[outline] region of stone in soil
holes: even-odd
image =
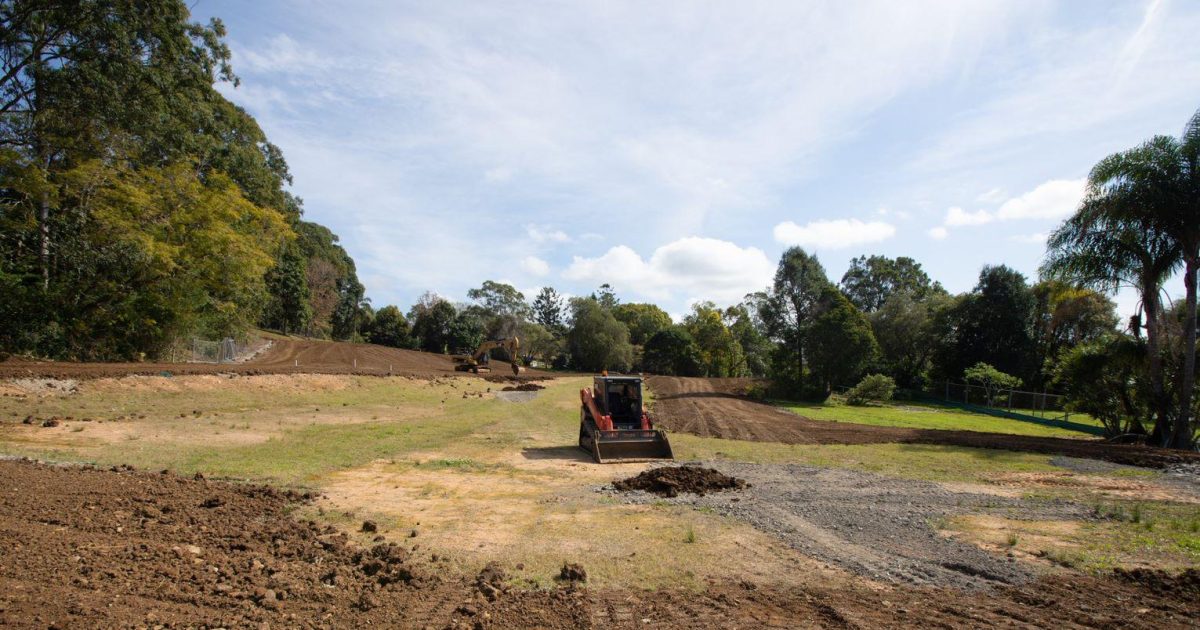
[[[682,493],[690,493],[703,496],[709,492],[727,490],[743,489],[750,486],[744,481],[724,474],[714,469],[695,466],[680,466],[678,467],[661,467],[648,470],[630,478],[613,482],[613,488],[622,492],[641,490],[665,497],[675,497]]]

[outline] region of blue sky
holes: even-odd
[[[782,250],[796,243],[817,254],[835,282],[857,254],[911,255],[952,292],[970,290],[983,264],[1005,263],[1035,278],[1046,233],[1074,209],[1090,166],[1104,156],[1160,133],[1177,134],[1200,102],[1200,2],[911,1],[907,2],[357,2],[198,0],[195,18],[222,17],[242,84],[222,91],[251,112],[288,158],[308,218],[332,227],[354,258],[373,304],[407,306],[428,289],[458,300],[485,279],[509,282],[530,296],[542,285],[579,295],[609,281],[623,301],[654,301],[678,317],[698,298],[728,303],[768,284]],[[1122,311],[1132,310],[1133,296],[1121,296]]]

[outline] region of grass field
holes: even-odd
[[[680,506],[623,504],[595,491],[602,484],[643,471],[645,464],[594,465],[577,447],[578,392],[588,378],[556,378],[532,400],[518,403],[499,400],[486,390],[500,386],[472,378],[419,379],[321,375],[215,376],[145,377],[84,381],[75,394],[4,395],[0,400],[0,453],[63,461],[82,461],[318,488],[326,497],[303,513],[339,525],[358,538],[357,527],[365,517],[379,522],[384,535],[402,537],[419,530],[422,548],[449,555],[463,572],[476,571],[487,558],[525,565],[518,578],[544,584],[566,557],[587,558],[589,574],[597,585],[633,580],[648,587],[670,584],[700,586],[711,575],[799,576],[796,553],[742,521]],[[1150,556],[1171,565],[1196,561],[1200,542],[1191,529],[1200,518],[1198,506],[1151,494],[1159,474],[1076,473],[1054,466],[1046,455],[932,445],[791,445],[716,439],[677,433],[670,435],[677,459],[791,463],[862,470],[888,476],[937,482],[980,491],[1126,505],[1130,496],[1148,496],[1139,509],[1155,524],[1117,522],[1071,525],[1062,536],[1036,535],[1027,523],[946,523],[948,530],[981,542],[1017,535],[1021,548],[1044,555],[1085,553],[1075,561],[1083,568],[1136,563]],[[1068,432],[989,416],[916,405],[858,408],[836,405],[792,405],[795,412],[821,420],[1068,436]],[[20,422],[26,416],[64,418],[60,426],[49,428]]]
[[[1090,438],[1094,435],[1067,427],[1052,426],[1026,421],[1001,417],[928,403],[907,401],[881,405],[861,406],[848,405],[837,399],[832,398],[824,403],[802,403],[791,401],[777,401],[777,404],[793,412],[814,420],[872,425],[925,429],[962,430],[1003,433],[1019,435],[1073,438]],[[1086,415],[1071,415],[1071,422],[1097,427],[1101,426],[1097,421]]]

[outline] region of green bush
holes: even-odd
[[[885,402],[891,400],[896,388],[896,384],[893,378],[880,374],[873,374],[865,377],[852,389],[847,393],[847,403],[851,405],[865,405],[869,402]]]

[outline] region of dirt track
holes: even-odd
[[[270,348],[247,362],[220,364],[196,363],[80,363],[10,359],[0,363],[0,378],[40,377],[59,378],[96,378],[139,374],[152,375],[168,372],[176,375],[185,374],[239,373],[243,374],[320,373],[388,374],[422,376],[454,374],[454,364],[450,356],[367,344],[295,339],[275,339]],[[511,376],[509,362],[492,361],[492,375]],[[532,376],[540,374],[535,370],[527,373]]]
[[[751,382],[746,379],[715,379],[654,376],[647,381],[655,396],[654,414],[659,425],[672,430],[708,437],[795,444],[861,444],[884,443],[934,444],[1034,452],[1104,460],[1122,464],[1158,468],[1181,462],[1200,462],[1200,454],[1130,445],[1109,444],[1098,440],[1066,439],[977,432],[902,428],[815,421],[774,406],[750,400],[739,394]]]
[[[265,622],[274,627],[638,627],[898,627],[902,626],[1185,627],[1200,613],[1200,577],[1194,571],[1172,579],[1150,571],[1101,579],[1066,573],[1017,587],[1001,587],[989,592],[821,583],[803,589],[744,583],[711,583],[700,593],[671,590],[593,590],[566,585],[548,590],[519,590],[503,582],[503,567],[485,568],[477,579],[439,577],[439,563],[418,551],[415,540],[359,546],[329,528],[291,519],[288,507],[304,497],[268,488],[180,478],[169,474],[50,466],[0,460],[0,627],[256,627]]]

